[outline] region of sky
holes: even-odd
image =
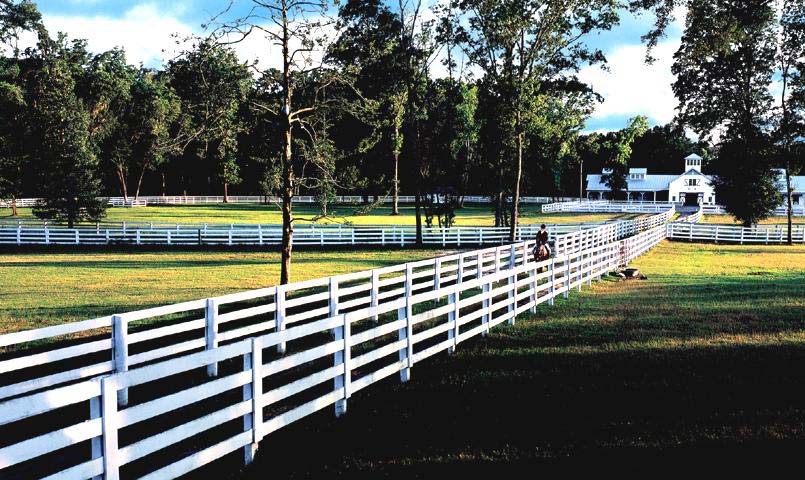
[[[229,4],[227,0],[37,0],[37,4],[42,12],[46,26],[52,35],[58,31],[66,32],[70,38],[87,38],[90,50],[100,52],[119,46],[125,47],[129,63],[158,67],[179,51],[176,34],[180,37],[202,32],[201,25]],[[646,50],[639,37],[651,27],[653,19],[649,14],[637,17],[623,11],[621,24],[612,30],[589,37],[588,44],[603,50],[608,60],[608,70],[604,71],[599,66],[585,67],[579,73],[580,78],[591,85],[604,99],[586,124],[586,131],[604,132],[623,128],[632,116],[647,115],[650,125],[663,125],[673,120],[676,102],[670,87],[674,79],[671,72],[672,56],[680,44],[681,24],[679,17],[654,52],[657,61],[649,66],[643,63]],[[249,59],[269,48],[255,39],[236,46],[242,58]]]

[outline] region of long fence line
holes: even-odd
[[[153,205],[200,205],[225,203],[223,196],[141,196],[136,199],[119,197],[101,197],[108,200],[109,207],[135,207]],[[279,203],[282,199],[272,196],[228,196],[226,203],[237,204],[258,204]],[[520,198],[522,203],[533,204],[579,200],[573,197],[525,196]],[[335,196],[330,203],[337,204],[362,204],[366,199],[362,196],[356,196]],[[293,197],[293,204],[317,204],[318,200],[316,196],[297,195]],[[490,203],[490,196],[466,195],[462,199],[468,203]],[[16,200],[17,206],[23,208],[35,206],[41,199],[35,198],[21,198]],[[399,203],[410,204],[415,202],[415,196],[400,196],[398,199]],[[393,196],[380,196],[377,201],[385,204],[393,202]],[[10,208],[12,201],[0,199],[0,208]],[[374,195],[366,197],[373,201]]]
[[[104,228],[100,226],[83,228],[43,227],[30,227],[21,224],[10,227],[0,227],[0,245],[129,245],[198,246],[276,246],[282,243],[282,227],[278,225],[232,225],[200,226],[194,229],[187,225],[177,225],[169,227],[147,224]],[[357,226],[300,224],[294,227],[293,245],[298,246],[326,247],[333,246],[411,246],[416,244],[416,227],[392,225],[361,225]],[[422,244],[428,246],[464,246],[499,244],[509,241],[509,227],[469,227],[423,227]],[[556,235],[589,228],[606,222],[599,223],[551,224],[549,230],[552,241]],[[517,240],[535,237],[540,225],[528,224],[517,227]]]
[[[724,215],[728,214],[724,206],[718,205],[702,205],[703,214],[716,215]],[[805,205],[797,205],[795,204],[792,209],[792,216],[805,216]],[[788,212],[787,206],[783,206],[775,209],[773,214],[777,216],[786,216]]]
[[[726,225],[674,222],[667,225],[667,237],[671,240],[685,240],[693,242],[706,242],[748,244],[781,244],[787,242],[788,234],[788,225],[760,225],[749,227]],[[795,223],[792,227],[792,242],[805,244],[805,225]]]
[[[240,449],[246,463],[250,463],[262,437],[333,404],[336,416],[345,413],[349,396],[383,379],[398,374],[401,381],[409,381],[414,364],[440,352],[453,352],[459,344],[500,324],[513,323],[519,314],[577,289],[647,251],[667,236],[662,224],[625,239],[601,243],[606,225],[586,230],[590,239],[556,240],[566,253],[536,264],[531,258],[532,241],[473,251],[374,270],[290,284],[0,336],[0,345],[9,351],[0,363],[0,421],[0,474],[5,476],[61,478],[119,477],[174,478]],[[594,245],[579,250],[575,245]]]
[[[577,201],[560,202],[544,204],[541,206],[542,213],[572,212],[605,213],[656,213],[663,212],[676,205],[668,202],[658,202],[646,201],[636,202],[626,201],[611,201],[607,200],[581,201]]]

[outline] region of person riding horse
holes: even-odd
[[[551,250],[549,244],[549,236],[545,224],[542,224],[537,234],[536,239],[536,244],[534,250],[534,255],[535,261],[543,261],[549,259],[551,255]]]

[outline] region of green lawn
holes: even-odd
[[[168,252],[90,253],[0,253],[0,334],[9,332],[98,317],[111,314],[274,285],[279,281],[280,253],[203,251],[172,251]],[[297,251],[294,255],[292,267],[293,279],[297,281],[371,269],[437,256],[442,252],[434,250],[364,250],[336,252]]]
[[[334,420],[330,408],[264,439],[256,462],[243,476],[257,479],[269,471],[278,478],[428,478],[493,475],[499,478],[528,478],[545,473],[572,474],[591,469],[649,473],[716,469],[720,474],[747,469],[747,462],[756,462],[764,469],[798,462],[805,443],[805,374],[805,248],[698,245],[666,242],[634,263],[650,277],[645,281],[604,281],[551,306],[540,305],[537,315],[461,345],[454,357],[438,356],[413,367],[411,382],[400,386],[396,377],[351,397],[347,416]]]
[[[701,223],[718,224],[742,225],[742,222],[735,220],[731,215],[703,215]],[[762,224],[787,224],[787,216],[772,216],[760,222]],[[794,216],[792,219],[794,224],[805,224],[805,217],[801,216]]]
[[[280,209],[273,205],[235,204],[227,205],[213,205],[163,206],[128,208],[110,208],[107,212],[107,221],[210,223],[249,223],[278,224],[282,222]],[[350,222],[356,224],[390,224],[411,225],[415,224],[414,207],[406,205],[401,208],[401,215],[393,216],[389,207],[374,208],[367,214],[361,214],[359,206],[335,206],[331,213],[332,217],[324,222]],[[616,214],[562,213],[542,214],[539,205],[523,205],[521,223],[572,223],[634,218],[635,214]],[[494,225],[494,214],[490,206],[470,205],[457,211],[456,226]],[[295,212],[303,223],[306,219],[311,219],[319,213],[317,209],[310,207],[296,207]],[[33,218],[30,209],[19,209],[20,218]],[[0,209],[0,219],[11,219],[9,209]]]

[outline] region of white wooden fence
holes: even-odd
[[[724,215],[728,214],[724,206],[718,205],[702,205],[703,213],[711,215]],[[801,216],[805,215],[805,206],[799,205],[794,205],[792,210],[794,216]],[[775,208],[774,215],[779,216],[786,216],[788,210],[786,206]]]
[[[590,201],[579,201],[561,202],[545,204],[541,207],[543,213],[570,212],[609,213],[660,213],[674,207],[674,204],[666,202],[636,201],[635,202],[602,200]]]
[[[748,228],[740,226],[711,224],[701,224],[678,222],[674,222],[667,225],[669,240],[682,240],[702,242],[714,242],[746,244],[778,244],[787,243],[788,225],[759,225]],[[795,243],[805,243],[805,225],[794,223],[792,231],[792,238]]]
[[[102,226],[75,228],[49,227],[32,227],[20,222],[17,226],[0,227],[0,245],[130,245],[217,246],[275,246],[281,244],[282,230],[281,225],[200,225],[196,228],[190,225],[161,226],[157,224],[127,224],[117,227]],[[299,224],[294,227],[293,245],[298,246],[410,246],[416,243],[416,226],[375,225],[362,225],[358,226]],[[429,228],[423,227],[423,244],[427,246],[461,246],[501,244],[509,241],[509,227],[469,227]],[[601,223],[553,224],[548,228],[552,240],[556,235],[593,227]],[[530,224],[518,227],[518,239],[534,238],[540,225]]]
[[[126,199],[122,197],[108,197],[109,206],[116,207],[125,207],[155,205],[190,205],[219,204],[224,203],[224,196],[141,196],[136,199],[132,198]],[[280,197],[266,196],[228,196],[228,203],[237,204],[248,204],[277,203],[281,201]],[[568,197],[526,196],[521,198],[521,203],[532,204],[537,204],[553,202],[576,201],[578,198]],[[338,204],[361,204],[364,200],[363,196],[336,196],[331,203]],[[490,196],[468,195],[463,197],[466,203],[490,203]],[[316,197],[299,195],[293,198],[293,204],[314,204],[318,202]],[[36,198],[22,198],[17,200],[17,206],[23,208],[35,206],[40,199]],[[399,202],[405,204],[412,204],[416,201],[414,196],[399,196]],[[11,201],[0,199],[0,208],[7,208],[11,207]],[[393,197],[389,196],[382,196],[378,200],[383,203],[392,203]]]
[[[77,478],[133,476],[147,478],[174,478],[240,449],[246,463],[251,462],[262,437],[331,405],[339,416],[346,411],[349,396],[393,374],[408,382],[414,365],[437,353],[454,351],[460,343],[503,323],[513,323],[518,315],[592,281],[639,256],[666,237],[666,227],[661,225],[625,239],[570,252],[536,264],[531,258],[532,241],[474,251],[368,271],[261,289],[0,336],[0,346],[9,351],[0,363],[0,421],[0,476]],[[186,440],[193,439],[193,449],[187,451]],[[185,449],[174,448],[185,441]]]

